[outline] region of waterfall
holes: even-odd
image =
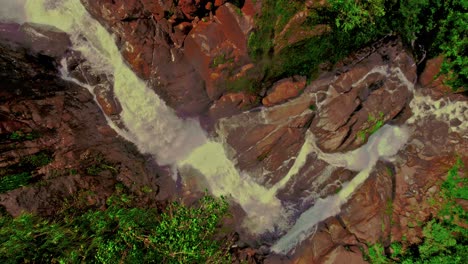
[[[196,120],[183,120],[178,118],[173,110],[166,105],[143,81],[139,79],[125,63],[112,35],[101,25],[89,15],[79,0],[59,0],[55,1],[39,0],[28,0],[25,7],[28,22],[53,26],[69,34],[73,45],[73,49],[81,52],[93,69],[112,77],[114,94],[121,104],[122,108],[120,118],[124,125],[124,129],[118,127],[108,118],[109,125],[120,135],[135,144],[141,152],[152,154],[160,165],[188,166],[200,172],[205,178],[211,193],[218,196],[222,195],[229,196],[245,210],[248,217],[246,224],[253,233],[261,233],[285,222],[285,214],[280,201],[266,188],[252,181],[248,175],[241,175],[236,169],[234,165],[226,156],[223,145],[213,140],[209,140]],[[68,76],[64,66],[62,72],[65,78],[87,88],[92,93],[94,88]]]
[[[345,168],[354,169],[359,168],[360,171],[352,180],[345,184],[340,192],[322,199],[318,199],[314,205],[309,209],[303,212],[292,228],[273,245],[271,249],[278,253],[286,254],[302,241],[313,233],[318,223],[326,219],[339,213],[343,204],[347,201],[358,187],[367,179],[376,163],[381,158],[388,158],[396,154],[401,147],[405,144],[409,136],[407,127],[399,127],[386,125],[379,129],[375,134],[371,135],[367,144],[358,149],[346,153],[330,154],[325,155],[318,150],[318,148],[314,148],[325,161],[331,164],[346,164]]]
[[[278,230],[285,233],[272,247],[273,251],[285,254],[313,233],[318,223],[331,216],[338,214],[342,205],[351,197],[353,193],[368,177],[379,159],[387,159],[396,154],[409,138],[409,130],[407,126],[398,127],[386,125],[370,137],[366,144],[355,150],[345,153],[326,154],[318,148],[313,134],[308,131],[304,143],[288,173],[278,182],[269,189],[255,182],[250,175],[238,170],[225,151],[225,143],[222,138],[214,139],[208,138],[196,120],[178,118],[173,110],[166,105],[125,63],[112,35],[101,25],[89,15],[79,0],[26,0],[24,6],[25,16],[10,17],[1,12],[0,16],[21,22],[25,21],[53,26],[69,34],[73,45],[73,49],[80,52],[95,72],[107,75],[113,82],[113,92],[123,108],[119,118],[124,127],[118,126],[108,117],[108,124],[121,136],[135,144],[141,152],[151,154],[159,164],[192,170],[203,176],[211,194],[218,196],[223,195],[228,196],[242,207],[247,216],[244,225],[249,231],[255,234]],[[277,197],[278,192],[297,175],[306,163],[307,157],[313,153],[332,167],[343,167],[359,173],[354,178],[345,184],[339,193],[317,200],[313,206],[301,214],[295,223],[289,223],[291,213]],[[409,107],[416,113],[408,122],[408,126],[430,115],[449,121],[456,115],[462,115],[462,125],[458,128],[453,128],[455,132],[467,131],[468,120],[466,103],[456,103],[433,101],[415,93],[415,98]],[[70,77],[64,59],[62,71],[63,78],[81,85],[93,93],[94,87]],[[413,86],[400,71],[398,75],[404,85],[413,92]],[[22,1],[8,0],[1,0],[0,4],[9,3],[16,8],[23,5]],[[384,72],[384,68],[376,68],[375,71]],[[261,109],[263,118],[267,110]]]

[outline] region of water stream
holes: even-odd
[[[210,192],[217,196],[224,195],[229,197],[243,208],[247,216],[244,225],[251,233],[256,234],[277,230],[285,234],[271,247],[274,252],[286,254],[304,239],[311,235],[319,222],[340,212],[341,207],[368,177],[379,159],[386,159],[396,154],[409,138],[410,130],[405,126],[399,127],[386,125],[370,137],[367,143],[358,149],[345,153],[329,154],[321,152],[316,144],[314,135],[308,132],[304,143],[288,173],[278,182],[269,188],[255,182],[250,175],[238,170],[226,153],[226,144],[222,138],[208,138],[196,119],[181,119],[141,80],[132,71],[124,61],[112,35],[86,12],[79,0],[27,0],[24,4],[25,17],[15,19],[20,22],[25,21],[53,26],[69,34],[75,50],[81,52],[94,71],[108,75],[113,82],[113,92],[122,105],[120,119],[125,128],[118,126],[108,118],[108,123],[120,135],[135,144],[141,152],[153,155],[159,164],[195,170],[204,177]],[[297,175],[306,162],[307,157],[312,153],[332,166],[347,168],[358,173],[352,180],[345,184],[339,193],[317,200],[313,206],[301,214],[294,223],[289,222],[291,213],[277,197],[278,192]],[[431,114],[444,118],[448,111],[451,117],[453,111],[465,117],[464,123],[456,132],[467,130],[466,104],[446,104],[438,108],[426,110],[423,105],[431,105],[430,99],[416,95],[411,107],[417,114],[408,122],[411,124]],[[86,88],[93,94],[94,87],[70,77],[66,69],[66,61],[63,61],[62,75],[64,79],[74,82]],[[402,83],[412,91],[414,86],[403,79]]]

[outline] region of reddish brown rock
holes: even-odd
[[[96,87],[94,93],[96,94],[96,98],[101,107],[101,108],[107,116],[116,115],[118,115],[122,110],[119,102],[113,96],[113,95],[112,91],[101,86],[97,86],[99,87]]]
[[[384,212],[392,200],[392,182],[391,175],[386,171],[386,167],[382,164],[379,164],[376,169],[378,171],[368,179],[353,195],[349,202],[343,208],[340,217],[349,232],[356,236],[359,241],[366,241],[366,243],[374,244],[378,242],[386,241],[390,233],[390,220],[391,214]]]
[[[4,139],[3,129],[0,141],[0,168],[2,172],[1,177],[5,177],[4,172],[11,170],[22,170],[17,168],[18,162],[28,155],[34,155],[40,152],[49,153],[51,161],[48,165],[28,170],[32,176],[32,182],[26,186],[5,192],[0,194],[0,205],[15,217],[24,211],[44,215],[54,215],[63,205],[63,201],[85,192],[95,194],[85,199],[89,201],[89,205],[105,206],[106,198],[113,192],[115,183],[121,182],[137,195],[141,193],[140,188],[146,186],[156,191],[147,198],[155,202],[158,186],[153,173],[149,173],[145,159],[132,145],[116,135],[108,125],[104,116],[87,89],[62,80],[57,74],[56,69],[47,67],[59,58],[50,57],[54,52],[27,50],[5,42],[0,39],[0,75],[2,80],[0,90],[11,95],[0,98],[0,122],[8,130],[20,128],[24,133],[36,132],[37,136],[30,138],[26,137],[20,140]],[[95,176],[89,175],[87,168],[104,160],[115,168],[111,171],[105,171]],[[10,63],[13,57],[15,63]],[[20,92],[15,91],[20,86]]]
[[[423,86],[428,86],[433,83],[437,84],[435,85],[441,84],[441,78],[437,78],[437,81],[436,78],[437,74],[439,74],[442,63],[444,59],[442,56],[438,56],[438,57],[431,59],[427,61],[424,70],[419,77],[419,83]]]
[[[218,7],[222,5],[228,1],[226,0],[215,0],[214,3],[215,6]]]
[[[445,94],[453,92],[450,87],[444,83],[446,79],[445,75],[438,75],[440,72],[441,66],[443,62],[444,58],[442,56],[438,56],[438,57],[428,60],[424,69],[422,73],[420,74],[418,82],[422,87],[430,89],[433,94],[438,98],[442,97]]]
[[[249,20],[253,19],[255,15],[260,14],[261,12],[261,1],[245,0],[244,4],[242,7],[242,12],[247,18]]]
[[[214,21],[204,22],[200,22],[191,30],[184,43],[184,52],[193,67],[205,81],[205,87],[208,97],[212,100],[217,100],[225,91],[229,84],[237,81],[245,76],[246,71],[250,69],[248,55],[247,56],[246,38],[248,23],[238,15],[232,5],[226,4],[217,9]]]
[[[186,116],[198,115],[206,110],[210,102],[204,90],[204,82],[197,71],[187,61],[182,49],[187,33],[192,27],[191,20],[186,20],[181,10],[170,1],[166,0],[150,1],[146,0],[124,1],[114,1],[113,3],[103,0],[94,1],[84,0],[82,1],[89,13],[99,21],[117,36],[117,45],[121,48],[123,56],[138,76],[148,81],[149,86],[171,107],[175,109],[177,113]],[[171,19],[163,16],[167,13],[172,13]],[[199,0],[195,1],[195,5],[200,4]]]
[[[321,104],[318,110],[318,116],[312,124],[312,130],[318,139],[318,144],[321,149],[328,152],[344,151],[356,148],[365,143],[370,135],[369,131],[379,121],[386,122],[396,117],[406,106],[411,95],[411,87],[406,86],[405,83],[413,83],[416,78],[416,68],[411,58],[406,52],[399,40],[386,40],[375,45],[376,49],[368,51],[367,55],[361,54],[357,56],[364,58],[357,63],[349,65],[344,59],[341,68],[337,72],[336,77],[325,75],[323,80],[319,79],[311,83],[311,87],[318,87],[315,83],[320,84],[321,89],[327,89],[328,98]],[[323,85],[328,82],[328,87]]]
[[[141,0],[142,3],[145,9],[149,11],[157,21],[159,21],[165,17],[165,11],[168,10],[174,10],[174,2],[171,0]]]
[[[262,99],[262,104],[266,106],[272,106],[283,102],[287,100],[298,96],[302,91],[305,87],[306,83],[306,78],[299,76],[296,76],[281,80],[274,84],[272,88],[268,91],[267,96]]]
[[[330,264],[367,264],[368,262],[364,260],[362,253],[358,247],[351,247],[348,249],[343,246],[338,246],[325,257],[319,263]]]
[[[206,0],[182,0],[178,1],[178,6],[179,6],[181,10],[188,19],[194,19],[198,11],[202,11],[200,9],[205,7],[205,6],[208,1]]]
[[[236,7],[230,4],[226,4],[219,7],[216,12],[216,18],[218,22],[222,28],[225,35],[226,39],[232,42],[236,49],[239,49],[242,54],[247,53],[247,43],[246,32],[240,27],[245,27],[249,25],[245,22],[239,18],[239,14],[235,12]]]
[[[242,110],[249,108],[257,102],[257,96],[248,94],[244,92],[237,93],[228,93],[224,95],[211,106],[209,110],[210,117],[214,120],[217,120],[223,117],[231,116],[237,114],[241,113]]]
[[[21,130],[25,128],[25,124],[18,121],[9,119],[6,117],[2,115],[0,115],[0,134],[8,134]]]
[[[151,1],[147,0],[119,1],[110,2],[103,0],[92,1],[82,0],[85,6],[92,16],[98,20],[117,36],[117,43],[122,51],[122,55],[139,77],[149,80],[149,84],[162,99],[179,114],[185,116],[195,116],[200,115],[208,109],[210,104],[217,99],[231,86],[243,81],[239,79],[241,75],[245,75],[244,66],[250,63],[247,53],[247,37],[253,26],[253,16],[238,15],[238,8],[224,1],[190,0],[178,1],[176,6],[173,1],[165,0]],[[222,63],[220,68],[215,62],[219,56],[225,56],[228,63]],[[210,18],[200,17],[207,14],[207,9],[211,9]]]
[[[256,176],[265,184],[270,185],[278,181],[288,170],[292,166],[293,160],[289,158],[296,155],[304,141],[304,135],[313,117],[313,113],[308,109],[311,102],[310,98],[305,97],[303,98],[297,98],[285,104],[269,109],[263,113],[256,111],[246,112],[241,115],[225,118],[218,124],[221,134],[226,135],[228,144],[235,150],[235,157],[230,157],[237,160],[239,168],[244,171],[249,172],[249,175]]]

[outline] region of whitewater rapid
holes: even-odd
[[[28,0],[24,2],[11,0],[6,3],[24,7],[24,14],[10,19],[20,22],[24,21],[53,26],[69,34],[73,45],[73,49],[80,52],[95,72],[105,74],[113,81],[113,92],[123,108],[119,118],[125,128],[115,124],[111,119],[107,118],[109,125],[120,135],[135,144],[141,152],[153,155],[159,164],[172,166],[179,169],[188,168],[196,171],[203,176],[210,192],[217,196],[223,195],[229,197],[243,208],[247,216],[244,225],[253,234],[261,234],[268,231],[279,230],[285,234],[273,245],[272,250],[285,255],[306,238],[310,236],[319,222],[340,212],[341,207],[368,177],[379,159],[390,159],[406,142],[411,131],[405,126],[398,127],[386,125],[370,137],[367,143],[358,149],[346,153],[328,154],[321,152],[316,144],[314,135],[308,132],[304,143],[288,173],[277,183],[270,188],[257,184],[251,176],[237,169],[234,162],[229,159],[222,139],[209,139],[200,126],[198,121],[193,119],[180,119],[145,83],[137,77],[124,61],[112,35],[89,15],[79,0]],[[277,197],[278,192],[296,175],[305,164],[308,156],[313,153],[332,166],[343,167],[359,173],[345,185],[339,193],[317,200],[313,206],[301,214],[295,223],[289,223],[291,213]],[[430,100],[415,95],[416,100],[412,107],[416,113],[413,122],[429,115],[421,106]],[[64,79],[77,83],[94,93],[94,87],[70,77],[67,71],[66,61],[63,59],[61,71]],[[413,90],[413,84],[407,82],[408,89]],[[462,111],[462,106],[458,106],[455,111]],[[439,117],[445,118],[442,112]]]

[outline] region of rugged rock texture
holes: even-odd
[[[250,81],[259,78],[258,70],[247,55],[247,37],[253,26],[253,18],[259,11],[259,1],[246,1],[239,8],[222,0],[211,1],[207,0],[129,0],[81,0],[91,14],[116,35],[122,54],[134,71],[152,87],[181,116],[200,116],[217,122],[215,131],[226,144],[228,154],[238,168],[268,188],[275,188],[293,165],[306,139],[313,135],[320,150],[327,153],[353,150],[365,144],[372,133],[384,124],[403,124],[413,115],[410,103],[418,93],[443,101],[429,103],[425,108],[467,100],[462,94],[448,94],[441,77],[434,79],[440,68],[441,58],[427,61],[425,69],[418,78],[414,60],[397,37],[388,37],[348,57],[307,85],[304,77],[296,76],[280,80],[256,95],[245,89]],[[152,163],[152,159],[139,154],[133,145],[118,137],[107,124],[102,112],[115,121],[121,111],[120,104],[106,85],[105,76],[94,76],[88,72],[79,54],[68,50],[70,43],[66,35],[52,29],[30,25],[0,24],[0,176],[4,176],[25,157],[47,151],[53,162],[32,171],[32,184],[0,195],[0,204],[15,216],[24,210],[52,216],[65,198],[78,194],[90,204],[100,207],[119,181],[137,194],[150,190],[147,202],[170,196],[173,187],[167,182],[160,191],[156,172],[164,171]],[[238,244],[236,261],[275,263],[364,263],[361,251],[370,243],[380,242],[385,246],[406,236],[408,243],[418,243],[421,238],[421,227],[417,224],[427,220],[439,209],[428,200],[437,197],[440,183],[455,160],[455,153],[461,154],[466,165],[468,144],[464,130],[453,130],[468,121],[467,108],[463,108],[461,117],[441,121],[447,113],[424,117],[420,122],[407,124],[411,132],[409,141],[392,162],[379,162],[366,182],[356,191],[337,216],[331,217],[319,225],[315,234],[307,239],[289,256],[270,255],[265,245],[255,249]],[[343,183],[353,178],[357,173],[330,165],[311,154],[305,160],[305,164],[292,181],[288,181],[278,193],[277,197],[301,212],[314,204],[316,200],[339,191]],[[275,40],[275,52],[304,38],[325,33],[330,29],[323,24],[305,33],[300,26],[308,14],[301,11],[292,18]],[[58,78],[57,68],[63,55],[68,58],[70,75],[85,83],[104,85],[95,89],[97,105],[87,90]],[[39,137],[14,140],[13,133],[37,133]],[[323,5],[326,1],[306,1],[305,6],[313,8]],[[104,164],[107,169],[94,173],[88,169]]]
[[[262,111],[251,110],[240,115],[226,118],[220,121],[218,132],[225,137],[227,142],[234,150],[233,158],[237,161],[239,168],[257,177],[259,181],[274,184],[290,169],[294,161],[291,157],[295,157],[303,144],[305,134],[308,129],[315,135],[318,146],[325,152],[345,151],[359,147],[366,142],[371,133],[372,128],[380,119],[381,125],[396,118],[404,110],[411,98],[410,84],[416,80],[416,68],[411,58],[404,50],[399,39],[385,39],[372,47],[351,56],[361,58],[357,61],[353,60],[346,61],[332,73],[326,73],[308,85],[299,97]],[[278,81],[263,100],[265,104],[280,103],[299,94],[301,89],[305,84],[305,79],[298,77]],[[311,184],[310,179],[315,179],[321,171],[311,170],[313,174],[302,171],[300,175],[307,175],[303,180]],[[306,167],[310,169],[314,162],[310,161]],[[409,78],[408,83],[401,83],[404,78]]]
[[[327,95],[326,101],[320,104],[319,113],[311,128],[318,139],[320,149],[328,152],[345,151],[356,148],[366,142],[372,128],[380,121],[384,124],[393,119],[404,109],[411,98],[410,85],[416,81],[416,66],[410,55],[404,50],[401,43],[397,40],[384,40],[371,48],[366,49],[353,56],[359,57],[359,61],[344,62],[343,67],[336,71],[334,75],[320,81],[320,86],[311,85],[312,91],[326,91]]]
[[[402,243],[406,245],[421,242],[422,234],[422,228],[421,224],[428,220],[440,210],[441,197],[439,195],[441,183],[445,180],[449,169],[455,163],[456,154],[460,154],[464,164],[468,163],[468,157],[464,154],[468,148],[468,143],[463,134],[452,132],[448,124],[430,116],[423,121],[410,125],[411,135],[407,145],[397,155],[393,163],[385,163],[379,162],[368,180],[356,191],[348,202],[342,206],[342,210],[339,214],[324,221],[318,228],[314,236],[305,241],[296,250],[291,259],[283,262],[288,263],[365,263],[362,257],[361,250],[366,251],[367,244],[380,243],[386,247],[395,241],[403,241],[403,236],[407,239]],[[417,85],[415,90],[438,100],[441,96],[439,92]],[[467,102],[466,96],[453,94],[444,96],[442,105],[447,104],[449,100],[453,102]],[[466,178],[467,172],[466,168],[459,173]],[[459,116],[465,121],[468,117]]]
[[[119,137],[108,125],[100,109],[94,101],[92,95],[85,89],[60,79],[57,69],[59,60],[68,52],[69,41],[66,34],[56,32],[52,29],[27,25],[1,24],[0,47],[0,168],[3,177],[15,173],[14,169],[27,156],[47,152],[51,160],[49,164],[30,171],[33,177],[30,185],[0,194],[0,205],[13,215],[17,215],[24,211],[33,212],[50,216],[63,206],[64,199],[70,199],[78,195],[96,207],[105,206],[105,199],[113,192],[115,183],[122,183],[136,194],[143,194],[142,190],[152,191],[146,198],[154,201],[159,190],[156,174],[151,161],[141,155],[132,144]],[[19,135],[35,134],[29,138],[14,138],[14,134]],[[107,165],[107,169],[95,171],[89,169]],[[35,32],[40,32],[44,37],[30,37]]]
[[[439,93],[437,97],[439,98],[446,94],[451,92],[451,88],[444,84],[444,76],[442,75],[439,76],[440,69],[444,58],[440,56],[435,58],[427,60],[425,67],[423,71],[420,75],[418,80],[419,84],[423,87],[428,88],[437,92],[438,91]]]
[[[306,78],[299,76],[292,77],[281,80],[274,84],[267,94],[262,100],[262,104],[265,106],[272,106],[283,102],[287,100],[298,96],[302,92],[305,87],[306,83]]]
[[[224,137],[228,144],[233,148],[232,159],[237,161],[237,166],[242,170],[247,172],[254,177],[258,181],[269,186],[280,180],[287,172],[292,165],[294,161],[291,157],[296,155],[304,142],[304,135],[312,120],[314,113],[308,108],[311,103],[311,98],[303,97],[288,103],[271,108],[266,111],[257,111],[253,110],[233,117],[222,119],[218,125],[218,134]]]
[[[427,110],[432,104],[443,107],[452,102],[466,102],[467,98],[460,94],[445,95],[438,89],[431,89],[433,82],[428,82],[426,87],[421,86],[424,78],[432,79],[436,72],[430,76],[427,69],[417,84],[416,64],[396,38],[387,38],[371,47],[354,54],[344,61],[332,73],[324,73],[309,85],[299,97],[267,109],[254,109],[236,116],[222,119],[218,125],[218,132],[232,148],[230,153],[240,169],[256,177],[257,181],[269,187],[274,187],[291,167],[300,150],[309,129],[315,136],[318,147],[326,152],[344,152],[358,147],[366,142],[377,120],[381,121],[380,126],[386,123],[401,125],[412,115],[411,103],[414,88],[419,99],[425,96],[433,98],[424,103]],[[427,202],[434,196],[456,158],[455,153],[465,153],[468,148],[466,137],[450,128],[450,124],[458,126],[467,120],[467,116],[462,114],[456,120],[439,113],[438,117],[427,115],[417,122],[408,124],[411,136],[405,148],[400,151],[393,162],[379,162],[369,178],[343,207],[341,213],[324,221],[313,236],[302,243],[290,258],[272,255],[266,256],[265,263],[350,263],[364,263],[361,250],[366,250],[368,244],[381,243],[387,248],[392,241],[401,241],[404,233],[408,243],[420,242],[422,229],[418,224],[428,220],[439,208]],[[277,197],[295,206],[300,211],[309,208],[317,198],[327,196],[339,190],[342,183],[350,180],[356,173],[329,165],[312,154],[307,159],[304,166],[294,178],[279,192]],[[464,162],[468,161],[466,155],[462,154]],[[361,131],[366,131],[363,138]],[[429,62],[427,68],[433,67]]]
[[[117,35],[117,45],[122,48],[124,57],[135,72],[142,78],[149,81],[149,84],[162,99],[182,116],[198,116],[206,113],[209,107],[225,93],[231,83],[237,84],[241,80],[247,76],[251,76],[252,66],[247,55],[247,37],[253,25],[252,3],[248,0],[245,6],[246,14],[237,7],[224,1],[170,1],[166,0],[152,1],[145,0],[117,1],[100,0],[96,1],[82,0],[89,12],[112,32]],[[219,112],[209,116],[225,116],[223,108],[219,109],[215,106],[210,109],[210,113]]]

